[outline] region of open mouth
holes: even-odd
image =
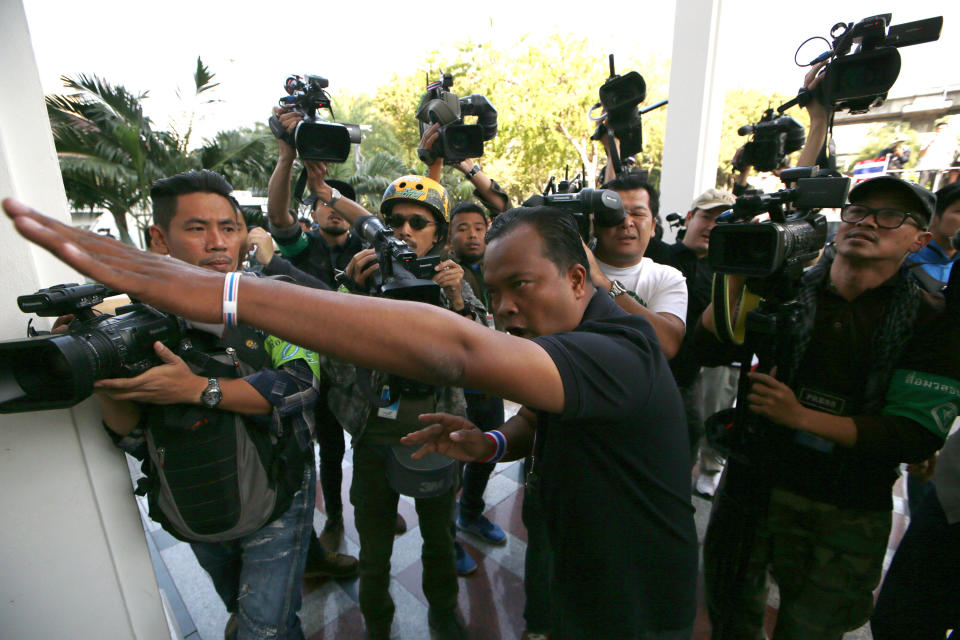
[[[506,327],[505,332],[509,334],[518,337],[522,337],[520,338],[526,337],[526,330],[519,327]]]

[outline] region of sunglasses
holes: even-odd
[[[917,216],[911,213],[894,209],[885,208],[875,209],[861,204],[847,204],[841,211],[841,220],[848,223],[856,223],[865,219],[868,215],[872,215],[878,227],[886,229],[896,229],[903,225],[907,218],[913,219],[921,229],[926,228],[926,223]]]
[[[386,224],[395,230],[402,228],[404,224],[409,224],[410,228],[415,231],[424,230],[427,226],[437,224],[437,223],[419,215],[404,216],[399,214],[391,214],[386,217]]]

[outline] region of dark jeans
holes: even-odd
[[[294,497],[291,505],[285,513],[259,530],[243,538],[226,543],[191,543],[192,548],[200,564],[210,576],[217,592],[229,612],[236,614],[238,626],[236,638],[240,640],[264,639],[285,640],[302,640],[304,636],[298,615],[302,600],[302,580],[307,556],[308,542],[313,531],[313,512],[315,504],[315,472],[312,458],[305,471],[304,484]]]
[[[460,516],[465,520],[474,520],[483,514],[485,506],[483,495],[491,474],[495,467],[495,463],[477,463],[469,462],[464,465],[463,476],[463,487],[459,502]],[[499,428],[504,422],[504,408],[502,399],[471,393],[466,393],[467,411],[467,418],[484,432]]]
[[[550,587],[552,580],[552,571],[553,555],[536,490],[525,488],[522,509],[522,521],[527,530],[527,545],[525,559],[525,570],[524,585],[526,600],[523,614],[526,624],[526,629],[532,633],[550,633],[551,627],[552,606]],[[530,468],[531,458],[524,460],[524,477]]]
[[[909,526],[896,552],[878,597],[871,623],[874,640],[942,640],[948,628],[954,629],[950,638],[960,638],[960,530],[960,523],[948,524],[934,489],[928,493],[915,509]]]
[[[317,402],[315,414],[316,431],[319,448],[320,472],[320,481],[325,510],[328,517],[342,516],[343,507],[341,496],[342,474],[342,465],[345,452],[344,432],[339,422],[328,408],[325,399]]]
[[[384,452],[376,446],[360,444],[353,449],[353,476],[350,498],[355,510],[355,521],[360,540],[359,569],[359,604],[369,633],[374,636],[387,636],[396,609],[388,590],[390,581],[390,559],[392,552],[399,495],[390,487],[387,477]],[[423,591],[431,609],[442,612],[452,610],[456,607],[458,589],[453,542],[452,521],[456,486],[439,497],[416,500],[416,507],[423,543],[421,559],[423,567],[422,582]]]

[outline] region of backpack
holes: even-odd
[[[146,476],[138,485],[137,494],[147,496],[150,516],[178,539],[190,542],[216,543],[234,540],[255,532],[285,512],[303,482],[305,465],[312,460],[312,450],[302,451],[291,428],[276,433],[247,417],[231,412],[188,405],[144,405],[147,452],[142,468]],[[188,346],[178,351],[193,372],[204,377],[242,377],[272,365],[264,346],[264,335],[252,329],[239,327],[231,329],[220,339],[199,331],[188,332]]]

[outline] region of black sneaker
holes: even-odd
[[[428,624],[432,632],[431,636],[437,640],[467,640],[468,636],[464,625],[456,609],[438,612],[431,608],[428,612]]]

